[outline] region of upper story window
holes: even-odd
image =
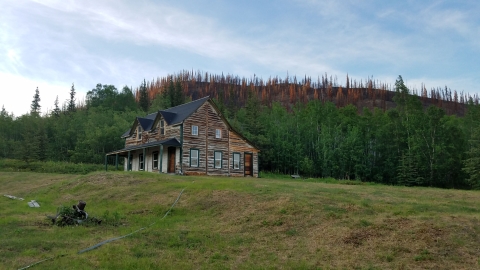
[[[137,127],[137,140],[141,140],[142,138],[142,129],[140,125]]]
[[[164,120],[160,120],[160,125],[159,123],[160,127],[160,134],[163,135],[165,134],[165,129],[164,124],[165,126]]]
[[[215,138],[221,138],[222,136],[222,134],[220,133],[222,133],[221,130],[222,129],[216,129]]]
[[[192,125],[192,135],[198,135],[198,126]]]

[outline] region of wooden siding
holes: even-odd
[[[207,143],[206,130],[207,117],[206,117],[209,105],[205,103],[200,107],[189,117],[185,120],[183,126],[184,130],[183,135],[183,170],[185,174],[190,175],[195,175],[206,174],[205,165],[206,167],[206,151],[205,151]],[[199,165],[198,167],[190,167],[190,149],[199,149],[199,155],[198,159]],[[192,125],[198,126],[198,135],[192,135]]]
[[[253,153],[253,164],[254,162],[253,171],[253,175],[258,178],[258,150],[251,145],[239,135],[233,131],[229,131],[230,141],[230,150],[232,154],[229,158],[231,166],[230,176],[244,176],[244,153]],[[233,152],[240,153],[240,168],[236,170],[233,169]]]
[[[125,147],[143,144],[149,142],[171,138],[176,138],[179,142],[183,142],[183,148],[182,152],[177,147],[175,164],[181,165],[183,173],[187,175],[225,175],[241,177],[245,175],[244,160],[245,153],[251,153],[253,158],[253,176],[258,178],[258,150],[255,148],[239,134],[231,130],[223,118],[215,108],[210,101],[208,101],[203,104],[191,115],[184,120],[183,124],[178,124],[173,126],[164,124],[165,135],[160,135],[160,121],[157,121],[155,127],[150,132],[142,131],[142,140],[137,140],[137,136],[138,124],[134,129],[133,134],[125,139]],[[159,147],[146,149],[145,166],[145,171],[152,171],[152,152],[159,151]],[[195,149],[199,150],[198,162],[200,166],[196,167],[190,167],[190,149]],[[222,154],[222,168],[215,168],[215,152],[219,150]],[[162,168],[162,172],[167,172],[167,146],[163,148]],[[240,153],[240,169],[234,169],[233,167],[233,153]],[[143,150],[133,151],[133,170],[138,170],[138,154],[143,152]],[[198,135],[192,135],[192,126],[198,126]],[[221,138],[216,138],[216,130],[221,129]],[[180,132],[183,127],[183,134]]]

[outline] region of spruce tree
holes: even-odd
[[[183,89],[180,80],[176,80],[175,85],[175,89],[173,98],[174,102],[173,102],[172,106],[176,106],[180,105],[184,103],[184,98]]]
[[[141,84],[139,94],[140,95],[139,100],[139,105],[142,110],[146,112],[148,111],[149,107],[149,99],[146,84],[146,82],[144,78],[144,82]]]
[[[59,117],[60,115],[60,109],[58,105],[59,105],[58,96],[58,94],[54,103],[54,108],[52,112],[52,115],[56,117]]]
[[[74,112],[76,111],[75,100],[75,90],[73,82],[72,85],[70,93],[70,99],[68,103],[67,111],[70,112]]]
[[[38,86],[35,91],[35,95],[33,96],[33,100],[31,106],[31,114],[34,115],[38,115],[40,110],[41,106],[39,103],[41,99],[40,98]]]

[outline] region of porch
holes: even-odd
[[[115,167],[118,171],[119,162],[119,158],[124,158],[124,171],[144,171],[164,173],[177,173],[182,171],[181,164],[181,156],[182,152],[181,145],[176,138],[171,138],[164,140],[151,142],[143,144],[131,146],[105,154],[105,169],[108,170],[108,157],[115,156]]]

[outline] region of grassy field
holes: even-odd
[[[352,182],[325,183],[319,180],[268,179],[172,176],[149,173],[128,173],[122,172],[94,173],[82,176],[20,172],[0,172],[0,193],[26,198],[23,202],[0,196],[0,268],[17,269],[48,258],[55,257],[32,267],[36,269],[279,269],[480,269],[480,192],[371,185]],[[103,219],[102,226],[53,227],[45,216],[54,214],[59,206],[76,204],[78,200],[86,201],[88,215]],[[124,235],[145,227],[142,231],[78,255],[79,251],[108,239]],[[183,189],[186,189],[167,218],[161,219]],[[31,200],[38,200],[41,208],[29,208],[26,203]]]

